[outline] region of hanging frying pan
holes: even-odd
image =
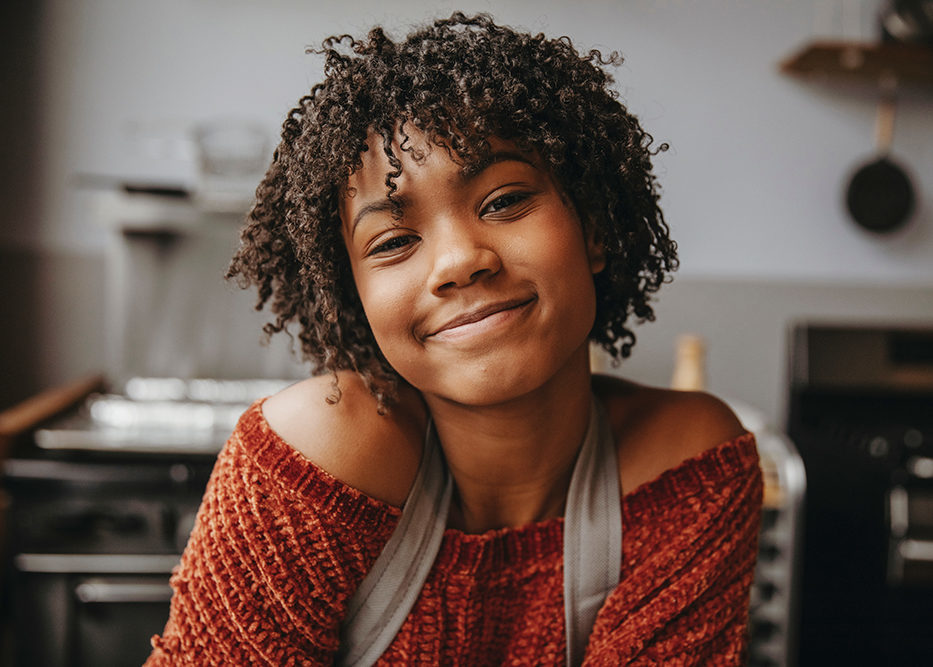
[[[894,95],[891,90],[883,91],[879,104],[875,135],[877,151],[877,157],[857,169],[849,182],[846,194],[847,208],[854,221],[863,228],[876,233],[886,233],[901,227],[908,219],[914,207],[914,189],[907,174],[890,156],[894,125],[895,105]]]

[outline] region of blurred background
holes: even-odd
[[[196,129],[233,120],[252,123],[266,134],[268,158],[285,114],[321,75],[321,59],[304,52],[332,33],[360,34],[379,21],[397,32],[452,9],[491,11],[500,21],[535,31],[570,35],[581,48],[619,49],[627,61],[615,74],[621,97],[654,136],[672,147],[656,159],[665,213],[681,250],[682,266],[673,284],[659,294],[657,323],[641,328],[636,353],[623,371],[649,381],[666,382],[671,372],[673,338],[682,330],[696,331],[709,338],[709,383],[714,392],[743,396],[778,420],[784,406],[784,333],[789,320],[814,317],[906,321],[933,317],[933,275],[931,85],[905,82],[899,87],[893,154],[910,174],[918,195],[909,222],[891,234],[873,234],[854,224],[844,205],[845,188],[854,171],[874,154],[878,86],[827,76],[806,79],[781,73],[779,65],[815,40],[878,41],[880,2],[851,0],[739,2],[708,0],[469,3],[367,2],[324,3],[305,0],[168,0],[159,4],[103,0],[12,0],[3,6],[2,202],[0,253],[2,308],[0,405],[7,405],[40,389],[88,372],[115,370],[125,361],[114,355],[117,318],[110,254],[128,217],[147,225],[165,214],[123,210],[164,205],[119,197],[121,185],[195,188],[199,174]],[[258,361],[252,347],[259,337],[249,316],[250,296],[235,328],[209,312],[199,321],[218,345],[230,347],[221,367],[182,369],[231,376],[304,372],[271,360]],[[239,215],[229,220],[231,249]],[[213,268],[220,274],[225,259],[220,252]]]
[[[930,459],[930,329],[933,325],[933,70],[930,3],[871,0],[695,0],[612,0],[471,2],[267,0],[7,0],[0,8],[0,202],[0,410],[77,379],[92,377],[64,399],[95,389],[115,395],[95,416],[114,429],[164,417],[123,413],[122,398],[220,402],[234,410],[255,394],[310,373],[290,352],[287,336],[262,345],[263,314],[252,312],[253,298],[221,280],[252,192],[269,160],[285,114],[321,75],[321,58],[304,52],[331,34],[361,34],[378,22],[399,36],[412,26],[456,10],[490,12],[502,23],[555,36],[569,34],[580,49],[619,50],[626,62],[614,72],[621,99],[666,150],[655,158],[665,215],[680,249],[681,269],[656,298],[656,321],[639,327],[633,356],[617,369],[595,354],[596,367],[644,382],[669,385],[683,334],[702,340],[702,385],[734,403],[758,429],[793,435],[812,480],[871,477],[834,468],[846,455],[819,449],[833,439],[823,434],[808,446],[804,424],[814,408],[808,390],[830,386],[849,398],[867,388],[876,393],[819,405],[819,415],[836,410],[842,422],[875,410],[889,444],[871,449],[878,430],[843,436],[873,465],[872,544],[850,543],[845,548],[875,552],[878,584],[867,596],[873,621],[828,619],[820,628],[843,644],[874,631],[872,648],[857,647],[847,665],[889,654],[904,623],[878,620],[929,612],[927,591],[916,604],[889,592],[894,548],[909,537],[919,569],[915,589],[928,591],[930,554],[924,532],[933,521],[933,495],[925,495]],[[111,463],[85,441],[64,441],[53,429],[38,447],[55,455],[19,456],[6,466],[10,484],[27,497],[52,477],[72,488],[91,473],[35,467],[34,463]],[[899,213],[870,229],[847,198],[860,167],[888,154],[913,194]],[[160,470],[196,501],[215,443],[211,436],[185,453],[177,434],[162,439],[162,452],[139,440],[133,447],[153,450],[130,464]],[[183,545],[189,505],[168,507],[176,542],[149,549],[170,556]],[[68,530],[96,521],[94,531],[117,531],[109,550],[124,548],[119,519],[86,512]],[[797,455],[791,446],[778,470],[799,514],[803,489],[782,466]],[[52,585],[46,561],[31,560],[15,565]],[[828,497],[859,495],[862,488],[827,485]],[[839,508],[810,520],[811,527],[855,511]],[[98,613],[94,632],[112,637],[112,626]],[[229,424],[214,411],[204,418],[222,432]],[[65,511],[58,506],[31,516],[34,523]],[[773,664],[795,664],[786,644]],[[54,664],[52,657],[25,656],[20,663]],[[80,634],[72,621],[68,631],[59,638],[63,646]],[[893,394],[916,401],[879,408]],[[799,609],[786,603],[783,618],[799,619]],[[136,378],[168,378],[166,382],[129,384]],[[848,371],[866,364],[875,369],[863,376]],[[782,567],[802,558],[799,546]],[[789,536],[804,524],[795,514]]]

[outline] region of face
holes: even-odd
[[[382,353],[399,374],[426,396],[472,405],[489,405],[523,396],[555,380],[569,363],[587,363],[587,338],[595,317],[595,293],[592,275],[604,268],[602,249],[586,235],[574,209],[551,176],[533,155],[521,152],[510,142],[491,140],[492,154],[489,162],[466,174],[442,148],[434,147],[412,129],[410,143],[424,155],[422,161],[394,146],[403,168],[393,199],[402,204],[402,219],[393,218],[384,178],[391,169],[378,139],[372,137],[361,168],[350,177],[340,213],[355,282],[370,325]]]

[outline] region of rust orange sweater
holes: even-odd
[[[164,634],[153,638],[154,649],[146,665],[313,665],[332,664],[346,603],[389,538],[401,511],[368,497],[338,481],[297,453],[270,429],[257,402],[244,415],[218,459],[186,551],[171,581],[176,589]],[[586,664],[740,665],[745,661],[748,595],[755,561],[762,488],[754,437],[746,435],[705,452],[624,496],[622,581],[606,601],[597,618],[586,654]],[[431,573],[411,613],[382,660],[382,664],[545,665],[564,663],[564,624],[562,590],[562,518],[473,536],[448,528]]]

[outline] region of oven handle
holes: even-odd
[[[179,562],[181,554],[51,554],[21,553],[14,556],[14,565],[19,571],[34,573],[97,574],[170,574]]]
[[[898,542],[897,547],[897,551],[899,556],[906,561],[915,562],[933,562],[933,541],[928,540],[906,539]]]
[[[88,604],[95,603],[141,603],[168,602],[172,596],[172,587],[166,582],[129,582],[100,579],[91,579],[78,584],[74,590],[75,597],[82,603]]]

